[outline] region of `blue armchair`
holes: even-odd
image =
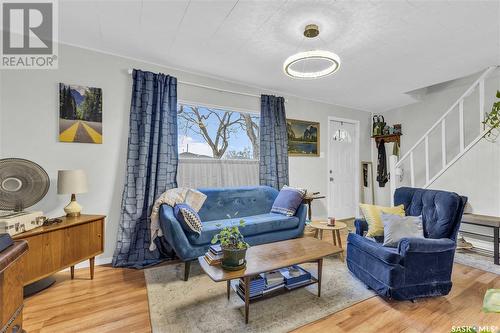
[[[369,287],[382,296],[399,300],[413,300],[420,297],[447,295],[452,287],[451,276],[456,244],[456,238],[464,208],[467,198],[451,192],[403,187],[396,190],[394,196],[395,205],[404,204],[406,215],[415,216],[422,215],[425,239],[409,238],[403,238],[397,248],[384,247],[380,241],[373,241],[362,236],[368,228],[366,221],[361,219],[355,221],[356,233],[349,233],[347,243],[347,266],[352,273]]]
[[[270,212],[275,199],[279,193],[276,189],[266,186],[256,186],[252,187],[224,188],[216,188],[198,189],[208,196],[199,213],[203,226],[201,235],[185,233],[174,215],[172,207],[164,204],[160,209],[160,225],[166,239],[173,248],[180,259],[185,262],[185,272],[184,279],[188,280],[190,262],[205,254],[209,247],[212,238],[224,226],[237,224],[241,219],[245,219],[245,226],[241,230],[246,242],[252,245],[274,242],[298,237],[303,234],[306,216],[306,205],[302,204],[296,212],[295,216],[287,216]]]

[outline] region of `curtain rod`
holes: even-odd
[[[200,84],[186,81],[177,80],[177,82],[186,85],[212,90],[234,94],[240,95],[257,98],[261,99],[261,96],[256,94],[247,93],[231,90],[219,88],[214,87]],[[128,69],[128,74],[132,76],[133,70],[133,69]],[[285,100],[285,104],[287,102],[286,98]]]

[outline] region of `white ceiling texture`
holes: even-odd
[[[144,1],[60,1],[60,42],[104,51],[190,71],[334,104],[375,112],[382,111],[415,102],[406,92],[468,75],[500,62],[500,1],[352,1],[232,0]],[[341,69],[333,75],[315,80],[290,79],[282,71],[283,61],[293,53],[314,48],[325,49],[337,53],[342,60]],[[305,40],[302,34],[305,24],[316,23],[320,29],[320,39]]]

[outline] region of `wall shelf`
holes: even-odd
[[[373,140],[374,138],[377,144],[383,139],[384,141],[384,143],[397,142],[399,145],[400,143],[400,138],[402,134],[391,134],[387,135],[376,135],[372,136]]]

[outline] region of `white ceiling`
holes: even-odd
[[[285,0],[153,1],[60,1],[60,40],[65,43],[91,48],[261,87],[275,91],[374,112],[382,111],[410,103],[414,101],[406,92],[470,74],[492,65],[500,65],[500,1],[289,1]],[[338,54],[342,61],[341,69],[335,75],[315,80],[300,80],[288,78],[282,71],[282,62],[293,53],[315,47],[329,50]],[[307,23],[319,24],[321,40],[305,41],[301,34]]]

